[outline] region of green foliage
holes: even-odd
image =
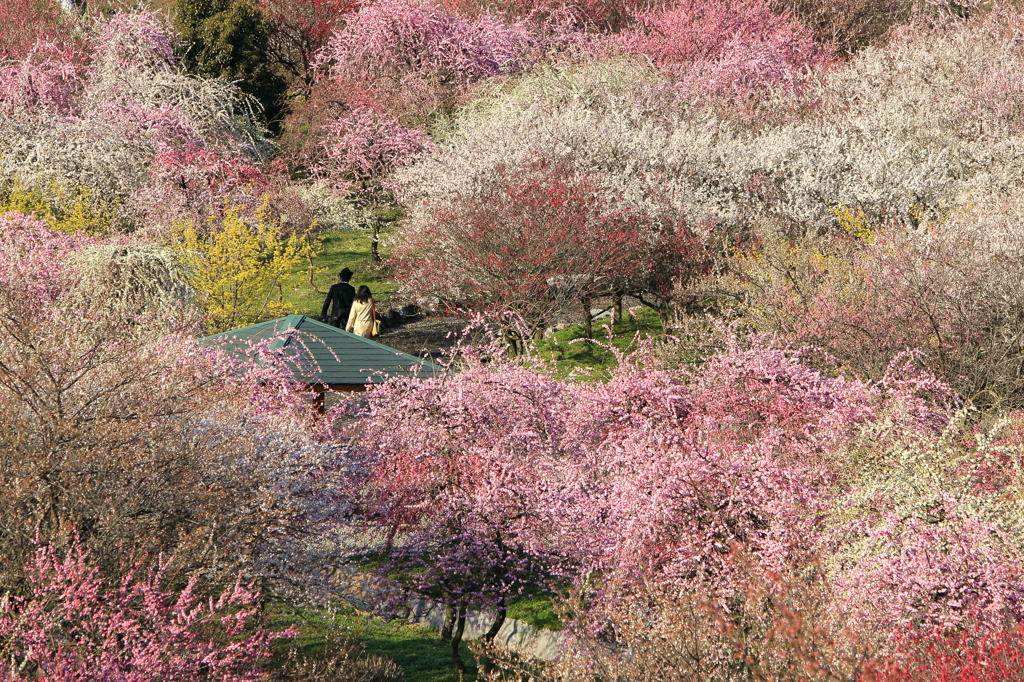
[[[551,596],[541,595],[529,595],[513,600],[508,608],[507,617],[523,621],[534,627],[551,630],[559,631],[564,628],[564,624],[555,612],[552,606]]]
[[[179,0],[173,24],[183,40],[179,55],[189,72],[204,77],[216,77],[238,82],[238,88],[256,99],[262,107],[265,120],[272,124],[279,119],[287,86],[284,78],[274,71],[270,51],[272,28],[269,18],[264,14],[255,0]]]
[[[537,355],[542,359],[552,363],[559,377],[577,375],[582,371],[597,380],[604,379],[609,370],[617,365],[615,354],[607,347],[610,345],[624,354],[636,349],[637,339],[649,338],[662,334],[662,328],[656,312],[648,308],[641,308],[626,316],[624,321],[615,325],[614,332],[609,340],[609,319],[604,319],[594,325],[593,341],[586,340],[584,325],[574,325],[545,337],[537,346]]]

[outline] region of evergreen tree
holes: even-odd
[[[207,77],[218,77],[237,82],[239,88],[260,102],[265,120],[272,125],[277,121],[283,108],[283,98],[287,85],[285,79],[274,70],[270,52],[272,24],[254,0],[180,0],[175,17],[175,27],[184,41],[179,51],[183,62],[190,73]]]

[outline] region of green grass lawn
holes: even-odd
[[[301,655],[316,655],[322,651],[326,641],[340,633],[365,644],[365,654],[390,658],[402,668],[410,682],[459,682],[459,675],[451,660],[449,644],[441,640],[438,631],[423,625],[407,624],[399,619],[387,623],[382,619],[361,614],[347,605],[336,611],[297,608],[284,604],[280,604],[272,609],[274,627],[296,626],[300,633],[292,643],[297,646]],[[524,621],[536,627],[560,631],[564,626],[553,611],[549,595],[528,593],[513,600],[507,613],[508,617]],[[463,679],[467,682],[477,679],[472,673],[476,661],[464,642],[460,650],[463,660],[471,670]]]
[[[376,301],[384,305],[397,288],[396,284],[387,278],[373,262],[371,255],[371,233],[367,231],[337,231],[324,234],[317,256],[313,260],[313,285],[310,284],[309,267],[307,262],[296,269],[284,288],[284,300],[296,313],[318,318],[327,292],[331,285],[339,281],[338,274],[344,267],[349,267],[354,273],[351,283],[357,288],[364,284],[370,287]]]
[[[349,607],[336,613],[280,607],[277,611],[276,624],[283,626],[293,624],[301,631],[296,641],[302,652],[312,655],[321,651],[327,638],[339,631],[365,643],[367,654],[390,658],[404,669],[408,682],[459,682],[460,677],[451,660],[449,645],[441,640],[437,631],[422,625],[410,625],[398,620],[386,622],[379,618],[364,616]],[[461,650],[462,657],[468,666],[473,666],[473,656],[463,643]],[[462,678],[467,682],[476,678],[470,674]]]
[[[558,631],[563,629],[564,625],[553,610],[550,596],[537,594],[538,595],[525,595],[511,601],[507,613],[507,617],[525,622],[534,627],[539,628]]]
[[[557,376],[564,377],[570,374],[583,372],[591,375],[596,379],[606,378],[609,370],[617,364],[614,353],[609,349],[609,345],[626,354],[636,349],[638,339],[653,337],[663,334],[661,324],[656,312],[647,308],[640,308],[620,324],[615,325],[614,334],[610,337],[609,318],[593,323],[593,341],[584,339],[584,326],[574,325],[544,338],[536,347],[535,352],[539,358],[553,364]]]

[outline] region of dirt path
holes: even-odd
[[[434,360],[441,358],[445,349],[450,349],[455,345],[458,336],[466,326],[466,320],[462,318],[430,316],[416,321],[385,329],[377,341],[383,344],[414,356]]]

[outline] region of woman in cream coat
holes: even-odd
[[[372,338],[375,318],[375,306],[370,289],[363,284],[356,292],[345,329],[365,338]]]

